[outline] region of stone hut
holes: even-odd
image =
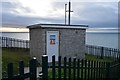
[[[31,25],[26,27],[29,28],[30,38],[30,53],[31,57],[35,56],[41,64],[42,56],[43,55],[48,55],[48,61],[51,62],[52,56],[53,55],[57,56],[56,57],[56,62],[58,59],[58,57],[59,55],[63,57],[75,57],[81,59],[83,59],[85,56],[85,42],[86,32],[86,28],[89,26],[85,25],[73,25],[57,24],[37,24],[35,25]]]

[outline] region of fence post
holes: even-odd
[[[31,61],[30,59],[30,80],[37,80],[37,60],[36,59],[32,59]]]
[[[14,80],[12,79],[13,77],[13,63],[9,63],[8,66],[8,80]]]
[[[69,80],[71,80],[71,58],[69,58],[68,66],[69,64],[68,70],[68,74]]]
[[[120,64],[120,50],[118,50],[118,60]]]
[[[91,68],[90,70],[91,63],[89,59],[88,64],[88,80],[90,80],[90,72]],[[92,77],[92,76],[91,75],[91,77]]]
[[[80,78],[80,59],[77,59],[77,80],[81,79]]]
[[[20,80],[24,80],[24,63],[25,62],[21,61],[19,63],[19,68]]]
[[[91,74],[90,72],[91,79],[90,80],[94,79],[93,78],[93,61],[91,61],[91,66],[90,64],[91,68]]]
[[[58,59],[58,80],[61,80],[61,56],[59,56]]]
[[[66,71],[67,68],[66,67],[67,59],[68,58],[64,57],[64,70],[63,68],[64,72],[64,80],[66,79],[66,75],[67,69]]]
[[[81,63],[81,79],[83,80],[83,73],[84,75],[83,70],[83,66],[84,62],[82,58]]]
[[[55,76],[56,74],[55,71],[56,73],[55,68],[55,55],[53,55],[52,58],[52,80],[55,80]]]
[[[76,58],[73,58],[73,80],[76,80]]]
[[[48,80],[48,56],[47,55],[43,55],[42,58],[42,68],[43,78],[42,76],[43,80]]]
[[[104,47],[101,47],[101,59],[103,59],[104,55]]]
[[[93,80],[96,80],[96,61],[94,61],[93,68],[94,66],[93,70],[94,68],[93,73]]]
[[[110,80],[110,62],[107,62],[106,67],[106,80]]]

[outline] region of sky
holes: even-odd
[[[0,2],[0,6],[2,9],[0,10],[0,14],[2,18],[0,19],[2,19],[0,23],[2,24],[2,27],[3,29],[7,27],[24,28],[29,25],[36,24],[45,23],[64,24],[64,18],[65,12],[64,7],[67,2],[68,5],[68,0],[4,0]],[[80,24],[88,25],[90,29],[91,28],[99,28],[110,29],[118,28],[118,1],[120,0],[71,0],[72,8],[73,12],[71,14],[71,24],[82,25]]]

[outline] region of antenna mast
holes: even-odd
[[[71,14],[70,13],[74,11],[71,11],[71,4],[70,0],[69,1],[69,10],[66,10],[67,8],[67,4],[65,4],[65,23],[66,25],[66,12],[68,12],[68,25],[70,25],[70,21],[71,15],[70,17]]]
[[[70,26],[70,18],[71,6],[71,2],[69,0],[69,7],[68,14],[69,12],[68,17],[68,23]]]
[[[67,8],[67,4],[65,4],[65,25],[66,23],[66,16]]]

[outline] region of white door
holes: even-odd
[[[55,57],[56,61],[58,61],[59,49],[59,31],[47,31],[47,39],[46,37],[47,43],[47,52],[48,58],[48,62],[52,62],[52,56],[55,55],[56,59]]]

